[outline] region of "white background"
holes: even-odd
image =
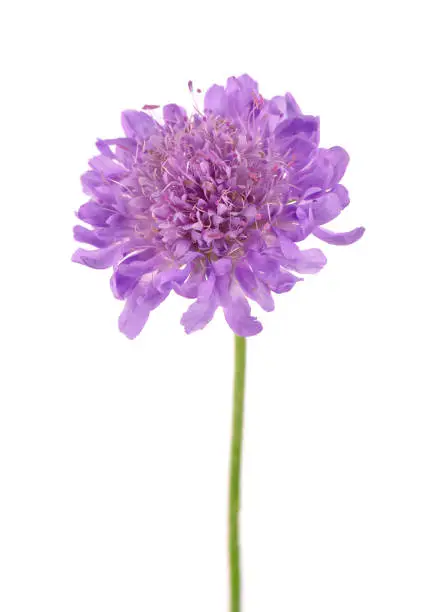
[[[263,315],[264,333],[250,340],[244,452],[242,536],[245,612],[427,612],[429,608],[429,429],[427,289],[428,231],[428,119],[427,70],[422,55],[428,51],[424,2],[339,1],[233,2],[69,1],[8,2],[2,10],[1,181],[2,222],[1,345],[3,356],[0,418],[0,611],[5,612],[227,612],[226,516],[233,336],[220,314],[206,330],[186,337],[178,321],[188,302],[173,296],[153,314],[143,334],[132,343],[118,333],[116,320],[122,306],[109,294],[108,275],[70,263],[74,212],[84,200],[78,180],[94,150],[94,138],[120,135],[120,110],[175,101],[191,108],[187,79],[203,89],[246,71],[258,80],[265,97],[291,91],[305,112],[321,115],[322,145],[343,145],[352,157],[345,181],[353,201],[333,227],[345,230],[361,224],[368,228],[363,240],[348,248],[326,246],[329,266],[277,300],[276,312]]]

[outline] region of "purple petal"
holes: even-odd
[[[283,230],[276,230],[277,235],[279,239],[279,243],[283,254],[287,259],[292,261],[300,257],[300,250],[293,240],[288,237]]]
[[[161,260],[155,249],[150,247],[141,252],[130,256],[119,263],[112,276],[111,281],[111,288],[115,297],[122,300],[132,292],[144,274],[153,273],[159,267]]]
[[[115,244],[108,247],[95,250],[88,250],[80,248],[76,250],[72,257],[72,261],[78,263],[82,264],[95,269],[105,269],[113,265],[119,253],[120,253],[121,245]]]
[[[175,104],[169,104],[163,107],[163,115],[165,122],[171,123],[179,125],[184,125],[187,119],[187,115],[185,109]]]
[[[311,274],[319,272],[324,266],[326,264],[327,260],[323,252],[316,248],[301,251],[299,257],[294,262],[290,264],[290,268],[300,273],[309,273]]]
[[[182,269],[176,268],[171,268],[162,271],[158,273],[154,280],[154,285],[158,290],[173,289],[176,284],[182,285],[189,275],[190,271],[190,264]]]
[[[143,196],[138,196],[128,200],[126,204],[127,212],[135,216],[139,216],[151,207],[151,201],[147,198]]]
[[[157,130],[157,123],[146,113],[141,111],[131,110],[127,110],[122,113],[122,126],[127,137],[140,141],[146,140]]]
[[[232,330],[235,334],[244,337],[254,336],[262,331],[262,326],[256,317],[251,316],[251,311],[250,306],[246,298],[242,294],[235,292],[227,305],[223,307],[225,319]]]
[[[287,267],[300,273],[317,273],[326,263],[326,256],[318,249],[300,250],[298,246],[281,232],[279,235],[279,241],[282,252],[285,258]]]
[[[298,116],[302,115],[302,113],[292,94],[288,93],[287,92],[285,96],[286,106],[286,114],[287,118],[291,119]]]
[[[246,295],[258,303],[264,310],[269,311],[274,310],[274,302],[270,291],[264,282],[258,280],[252,270],[246,262],[238,263],[235,269],[235,275],[238,282]]]
[[[209,299],[204,301],[202,300],[198,300],[192,304],[182,316],[181,323],[184,327],[187,334],[203,329],[212,319],[218,306],[217,300],[215,294]]]
[[[322,225],[336,218],[344,208],[346,201],[348,204],[348,197],[347,190],[342,186],[338,186],[339,190],[334,190],[330,192],[323,193],[318,197],[313,200],[310,204],[314,222],[317,225]]]
[[[99,235],[97,231],[90,230],[87,228],[79,225],[73,227],[74,238],[76,241],[86,243],[96,247],[101,248],[108,246],[112,243],[113,238],[112,236],[104,237]]]
[[[346,170],[347,166],[349,162],[349,155],[343,148],[338,146],[335,146],[325,151],[326,158],[330,163],[332,167],[333,171],[330,187],[332,187],[340,181],[344,174]]]
[[[187,334],[194,332],[203,328],[211,321],[218,306],[218,301],[215,290],[215,276],[212,271],[208,279],[202,283],[199,288],[197,301],[192,304],[182,316],[181,323],[184,327]]]
[[[86,171],[81,177],[81,182],[84,193],[92,196],[97,193],[97,188],[99,188],[102,183],[102,179],[99,173],[93,170]]]
[[[249,303],[245,297],[241,288],[235,280],[231,280],[229,274],[216,278],[216,290],[219,298],[219,302],[223,309],[225,318],[230,327],[237,335],[244,336],[251,336],[257,334],[262,330],[262,326],[256,317],[251,316],[251,311]]]
[[[319,118],[314,116],[306,115],[302,115],[286,119],[278,125],[275,131],[275,135],[276,139],[281,140],[299,135],[305,135],[308,137],[313,137],[317,135],[319,130]]]
[[[352,244],[360,239],[363,235],[366,229],[362,227],[358,227],[353,230],[347,232],[337,233],[327,229],[318,227],[313,230],[313,234],[320,239],[330,244],[337,245],[348,245]]]
[[[232,117],[241,116],[246,117],[250,111],[254,107],[258,92],[258,83],[245,74],[239,77],[231,77],[227,79],[226,91],[228,112]]]
[[[220,259],[212,262],[212,267],[216,275],[217,276],[221,276],[225,274],[229,274],[231,270],[232,266],[232,263],[230,259],[226,258],[222,258]]]
[[[170,291],[159,291],[151,284],[141,284],[137,285],[127,300],[124,308],[119,318],[119,330],[123,333],[130,339],[137,337],[142,330],[148,319],[150,312],[162,303],[168,295]]]
[[[267,109],[268,113],[277,117],[281,118],[285,117],[286,113],[286,100],[284,96],[276,96],[267,102]]]
[[[95,170],[99,172],[103,175],[107,177],[114,176],[119,176],[124,174],[128,171],[121,165],[120,165],[113,160],[103,155],[99,155],[89,160],[89,165]]]
[[[105,227],[110,217],[114,214],[114,210],[102,206],[96,202],[91,200],[81,206],[78,211],[77,216],[80,220],[85,222],[96,227]]]
[[[187,279],[183,283],[173,282],[172,286],[174,290],[177,294],[187,298],[196,298],[198,295],[198,291],[200,286],[204,281],[204,271],[200,268],[198,269],[192,269]]]
[[[272,291],[279,294],[284,293],[290,291],[294,287],[296,283],[304,280],[298,277],[297,277],[290,272],[286,271],[279,270],[275,275],[271,276],[269,280],[268,285]]]
[[[227,98],[226,93],[224,88],[218,85],[212,85],[208,90],[205,95],[204,103],[204,107],[206,112],[211,112],[215,114],[224,115],[227,107]]]
[[[239,85],[242,90],[247,91],[250,95],[258,92],[259,90],[258,83],[247,74],[244,74],[236,78],[232,76]]]
[[[111,151],[111,146],[116,146],[123,150],[127,150],[129,153],[134,154],[135,152],[136,144],[133,139],[127,138],[121,137],[123,138],[109,139],[97,139],[96,145],[100,152],[105,156],[109,158],[113,159],[117,156]]]
[[[191,246],[191,242],[189,240],[185,239],[180,239],[176,241],[172,247],[172,251],[173,251],[175,257],[178,259],[182,258],[189,250]]]
[[[268,284],[268,279],[269,279],[276,275],[280,267],[279,262],[272,257],[266,254],[257,253],[252,251],[253,252],[249,252],[247,258],[253,270],[258,276],[262,280]]]

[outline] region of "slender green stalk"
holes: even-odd
[[[240,478],[243,431],[244,396],[246,356],[246,339],[235,335],[235,363],[232,430],[230,465],[229,514],[229,552],[230,574],[230,612],[240,612],[240,553],[239,530],[240,495]]]

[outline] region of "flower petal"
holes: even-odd
[[[197,298],[200,285],[204,282],[204,274],[203,269],[199,268],[197,269],[193,269],[183,283],[172,281],[172,287],[177,294],[183,297],[190,298]]]
[[[211,272],[207,280],[203,281],[199,288],[198,294],[198,298],[188,309],[182,316],[181,323],[184,327],[187,334],[194,332],[203,328],[211,321],[219,304],[218,301],[215,290],[215,276],[213,272]]]
[[[212,319],[218,306],[215,294],[212,297],[207,300],[198,300],[194,302],[182,316],[181,323],[184,327],[187,334],[203,329]]]
[[[223,309],[225,318],[229,326],[237,335],[245,337],[258,334],[262,329],[262,325],[255,317],[251,316],[251,311],[249,303],[245,297],[241,288],[236,280],[231,280],[229,274],[216,278],[216,290],[219,297],[219,302]]]
[[[170,291],[159,291],[154,287],[152,283],[142,283],[137,285],[127,300],[124,308],[119,318],[119,330],[123,333],[130,339],[137,337],[142,330],[148,319],[150,312],[162,303],[168,295]]]
[[[319,118],[311,115],[301,115],[299,116],[294,116],[283,121],[278,125],[275,131],[275,136],[277,140],[289,139],[299,135],[304,135],[309,138],[318,137],[319,125]]]
[[[121,165],[120,165],[113,160],[103,155],[98,155],[89,160],[89,164],[93,169],[97,171],[104,176],[108,177],[113,176],[119,176],[124,174],[128,171]]]
[[[115,212],[113,209],[107,208],[102,206],[93,200],[90,200],[84,204],[80,207],[77,213],[77,217],[82,221],[91,225],[98,227],[106,227],[109,219]]]
[[[326,257],[320,249],[315,248],[311,249],[300,251],[300,256],[289,267],[299,273],[309,273],[311,274],[319,272],[325,265],[327,261]]]
[[[286,93],[285,97],[286,105],[286,114],[287,118],[291,119],[298,116],[302,115],[300,108],[291,93]]]
[[[358,227],[353,230],[347,232],[337,233],[330,230],[324,228],[318,227],[313,230],[313,234],[320,239],[330,244],[339,246],[344,245],[348,245],[352,244],[360,239],[363,235],[365,231],[365,227]]]
[[[226,93],[224,87],[217,85],[212,85],[207,91],[205,95],[204,104],[205,112],[211,112],[215,114],[224,115],[227,109],[227,98]]]
[[[303,279],[296,276],[289,271],[279,270],[275,276],[271,277],[268,283],[267,283],[271,290],[276,293],[281,294],[290,291],[294,287],[297,282],[303,281]]]
[[[318,249],[310,249],[301,251],[298,246],[281,232],[279,235],[279,241],[282,252],[285,258],[285,266],[300,273],[317,273],[326,263],[326,258],[322,251]]]
[[[255,316],[251,316],[251,308],[246,298],[242,295],[236,294],[231,300],[228,305],[223,307],[225,319],[232,330],[235,334],[244,337],[254,336],[262,331],[262,325]]]
[[[230,272],[232,268],[232,263],[230,259],[226,258],[222,258],[220,259],[212,262],[212,267],[216,275],[217,276],[221,276]]]
[[[121,245],[116,243],[108,247],[94,250],[88,250],[80,248],[76,250],[72,257],[72,261],[78,263],[82,264],[95,269],[105,269],[111,267],[114,263],[121,250]]]
[[[260,281],[255,275],[250,267],[247,263],[241,262],[235,266],[235,276],[239,284],[247,296],[257,302],[264,310],[269,311],[274,310],[274,301],[270,291],[265,283]]]
[[[146,140],[157,130],[157,123],[146,113],[141,111],[131,110],[127,110],[122,113],[122,126],[127,137],[140,141]]]
[[[183,284],[188,277],[190,272],[190,264],[181,269],[179,268],[169,268],[158,273],[154,280],[154,286],[160,291],[168,288],[170,290],[174,288],[175,284]]]
[[[333,191],[323,193],[311,201],[310,205],[314,223],[317,225],[322,225],[332,220],[338,216],[349,201],[347,191],[342,185],[338,185]]]
[[[111,288],[115,297],[119,299],[123,299],[131,293],[139,282],[142,276],[146,274],[155,272],[161,263],[161,259],[152,246],[140,252],[132,255],[122,260],[116,268],[111,278]]]
[[[77,225],[73,227],[74,238],[76,241],[85,243],[96,247],[101,248],[108,246],[113,242],[113,236],[103,237],[99,235],[97,231],[90,230],[85,227]]]
[[[164,121],[170,123],[180,125],[184,125],[187,119],[187,115],[185,109],[175,104],[169,104],[163,107],[163,113]]]
[[[328,187],[332,187],[338,183],[339,183],[345,172],[350,159],[348,154],[343,148],[338,146],[335,146],[331,148],[324,151],[325,157],[329,162],[333,170],[332,175],[331,183]]]
[[[249,75],[245,74],[238,77],[232,77],[228,78],[226,88],[226,93],[228,100],[228,111],[231,117],[241,116],[246,117],[253,107],[254,107],[258,92],[258,84]]]

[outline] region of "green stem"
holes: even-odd
[[[229,551],[230,573],[230,612],[240,612],[240,563],[239,530],[240,492],[240,480],[243,428],[244,397],[246,354],[246,342],[244,337],[235,336],[235,363],[232,431],[230,467],[229,512]]]

